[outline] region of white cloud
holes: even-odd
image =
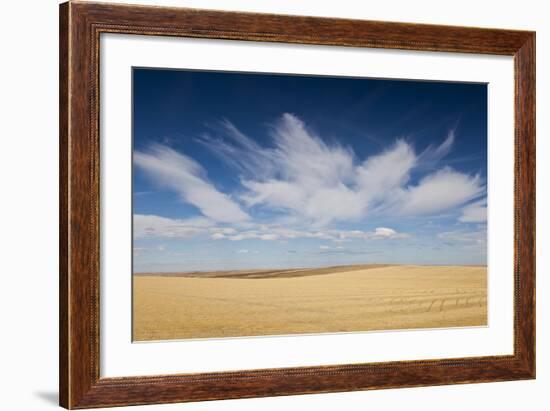
[[[484,229],[481,229],[472,231],[466,230],[458,230],[439,233],[438,237],[443,240],[453,243],[453,242],[460,243],[467,245],[486,246],[487,240],[487,231]]]
[[[299,238],[306,239],[329,240],[338,243],[342,241],[354,239],[369,240],[392,239],[403,239],[410,238],[410,234],[398,232],[392,229],[383,227],[377,228],[373,231],[349,230],[325,230],[317,231],[295,230],[279,227],[262,226],[255,230],[242,231],[233,235],[211,236],[211,238],[220,240],[224,239],[232,241],[239,241],[253,239],[267,241],[297,239]]]
[[[271,241],[279,239],[279,235],[277,234],[261,234],[259,237],[260,240],[269,241]]]
[[[319,248],[321,250],[324,252],[331,250],[335,252],[343,252],[344,249],[345,251],[345,247],[341,246],[334,246],[324,245],[320,245]]]
[[[345,184],[352,182],[354,171],[354,155],[349,149],[336,145],[330,146],[306,128],[303,122],[291,114],[285,114],[272,130],[272,135],[275,145],[273,149],[255,149],[243,154],[243,159],[258,156],[263,160],[254,173],[243,179],[242,184],[248,191],[240,197],[249,206],[261,205],[272,209],[281,210],[305,217],[308,221],[320,224],[326,224],[334,220],[356,219],[363,215],[367,204],[359,199],[358,194]],[[267,176],[258,180],[258,176]]]
[[[368,216],[401,216],[436,215],[462,208],[459,222],[486,222],[486,200],[479,200],[487,188],[479,175],[469,175],[444,166],[411,185],[411,174],[427,168],[433,170],[436,164],[451,151],[455,140],[453,130],[439,146],[431,145],[419,154],[415,153],[413,146],[403,139],[399,139],[384,151],[360,161],[349,147],[326,143],[294,115],[286,114],[271,128],[273,147],[263,147],[245,135],[228,121],[221,122],[221,131],[227,140],[204,135],[199,141],[241,172],[242,190],[234,197],[221,192],[207,179],[205,170],[194,160],[165,146],[153,145],[146,151],[134,153],[134,163],[158,184],[176,192],[184,202],[194,205],[204,217],[195,219],[179,220],[150,215],[134,215],[135,237],[160,237],[183,238],[199,235],[210,236],[211,239],[237,241],[252,239],[267,241],[285,241],[295,238],[307,238],[343,242],[355,239],[373,240],[409,238],[410,234],[397,232],[391,228],[379,227],[372,231],[327,229],[335,222],[364,220]],[[254,222],[242,206],[252,209],[258,207],[272,212],[275,220],[283,224],[262,226]],[[289,229],[284,226],[309,227],[314,230]]]
[[[239,241],[251,239],[257,239],[266,241],[279,239],[279,236],[276,234],[268,234],[255,231],[245,231],[233,235],[227,236],[226,234],[225,238],[234,241]]]
[[[398,233],[394,230],[390,228],[382,227],[380,227],[375,229],[373,236],[375,238],[386,238],[390,239],[407,238],[409,237],[409,235],[402,233]]]
[[[223,161],[234,166],[243,172],[251,174],[255,174],[269,171],[271,174],[272,158],[270,151],[262,148],[256,142],[249,138],[237,129],[229,120],[224,120],[220,123],[221,133],[230,139],[230,143],[221,138],[216,138],[209,134],[204,134],[196,140],[206,147],[213,150]]]
[[[402,233],[398,232],[393,229],[385,227],[379,227],[371,232],[367,232],[358,230],[346,231],[339,231],[337,235],[339,239],[343,239],[356,238],[369,240],[390,239],[406,239],[412,237],[407,233]]]
[[[423,178],[418,185],[406,188],[402,194],[400,211],[404,214],[411,215],[416,215],[433,214],[440,211],[454,208],[463,204],[479,196],[485,192],[485,187],[482,183],[479,175],[471,176],[457,172],[447,167],[438,171]]]
[[[236,252],[240,254],[245,254],[249,253],[249,250],[247,249],[240,249]]]
[[[439,146],[435,147],[431,145],[422,152],[419,156],[419,163],[426,164],[432,166],[437,163],[451,152],[454,143],[455,137],[455,130],[450,130],[448,134],[446,139]]]
[[[222,240],[239,241],[252,239],[265,241],[288,240],[301,238],[305,239],[328,240],[338,243],[342,241],[355,239],[368,240],[393,239],[403,239],[411,237],[406,233],[402,233],[388,227],[379,227],[372,231],[323,229],[319,230],[297,230],[275,225],[260,225],[250,223],[246,224],[254,229],[217,226],[215,222],[202,217],[187,219],[173,219],[152,215],[135,214],[134,219],[134,237],[138,239],[145,238],[188,238],[201,235],[208,236],[214,240]]]
[[[482,223],[487,221],[487,200],[486,199],[469,204],[462,209],[462,214],[459,218],[459,222],[472,223]]]
[[[391,237],[395,235],[396,235],[396,233],[394,229],[384,227],[380,227],[375,229],[375,235],[377,235],[381,237]]]
[[[221,233],[225,235],[229,235],[236,234],[237,232],[237,230],[235,228],[231,227],[213,227],[209,230],[212,232],[217,233]]]
[[[387,203],[392,203],[410,178],[410,172],[417,163],[417,159],[412,147],[403,140],[398,140],[395,144],[387,150],[380,154],[369,157],[357,168],[357,177],[358,190],[362,195],[364,201],[368,201],[373,205],[383,203],[382,207],[387,207]]]
[[[200,140],[203,144],[242,172],[242,184],[246,191],[240,195],[240,200],[248,207],[260,207],[271,210],[286,218],[294,218],[303,223],[322,227],[338,221],[358,221],[369,214],[388,215],[433,215],[454,209],[481,196],[486,189],[479,175],[473,176],[445,167],[425,176],[418,184],[410,185],[412,170],[433,169],[452,149],[455,139],[454,130],[450,131],[444,141],[438,146],[431,145],[418,155],[413,146],[402,139],[397,140],[391,147],[379,154],[371,156],[360,163],[350,148],[324,142],[298,118],[291,114],[284,114],[271,130],[274,147],[263,148],[228,121],[222,122],[222,131],[228,140],[205,137]]]
[[[173,219],[152,215],[148,215],[134,214],[133,219],[134,238],[158,237],[169,238],[189,238],[205,232],[212,223],[210,220],[203,218],[181,219]]]
[[[135,151],[134,156],[135,165],[142,169],[158,184],[173,190],[178,193],[183,201],[197,207],[203,215],[215,221],[233,223],[247,220],[249,216],[241,210],[240,206],[227,195],[218,191],[207,179],[204,169],[192,159],[165,146],[156,144],[152,146],[148,152]]]

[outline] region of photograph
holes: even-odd
[[[392,0],[383,2],[291,0],[29,0],[3,3],[1,85],[2,236],[2,409],[9,411],[102,410],[159,411],[386,411],[539,411],[548,409],[550,386],[550,274],[550,185],[544,179],[550,175],[550,79],[550,16],[547,2],[453,2]]]
[[[487,326],[487,84],[479,83],[190,70],[132,67],[132,106],[133,341],[289,335]]]

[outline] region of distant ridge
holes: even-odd
[[[277,269],[249,270],[207,271],[180,272],[166,273],[136,273],[133,275],[142,277],[146,276],[151,277],[174,277],[197,278],[222,278],[245,279],[256,279],[285,278],[311,276],[315,275],[332,274],[343,272],[388,267],[398,265],[396,264],[366,264],[362,265],[346,265],[316,268]]]

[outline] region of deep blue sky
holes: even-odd
[[[280,203],[261,202],[250,205],[242,198],[247,194],[242,180],[265,181],[282,178],[278,172],[269,176],[249,175],[218,154],[212,144],[204,145],[204,139],[234,142],[223,125],[229,122],[252,141],[266,150],[276,150],[278,146],[273,134],[283,115],[288,112],[328,147],[342,147],[350,153],[355,166],[361,165],[366,159],[392,149],[399,138],[419,156],[418,163],[408,171],[406,181],[399,186],[405,191],[420,184],[423,179],[443,169],[471,178],[478,175],[479,187],[486,185],[487,161],[487,88],[485,84],[386,80],[374,79],[150,69],[134,68],[133,73],[133,130],[134,152],[149,153],[156,144],[189,158],[201,166],[200,176],[219,192],[227,196],[249,216],[246,227],[227,221],[208,221],[211,227],[234,227],[237,231],[258,230],[253,224],[280,224],[290,215],[292,222],[284,228],[335,230],[361,230],[371,232],[378,227],[386,227],[409,236],[403,239],[387,238],[345,240],[336,246],[330,241],[285,238],[269,241],[253,238],[236,241],[210,238],[214,228],[192,236],[168,235],[158,228],[154,235],[135,237],[136,271],[235,268],[292,265],[317,265],[351,262],[371,262],[375,254],[377,261],[444,264],[485,264],[484,218],[461,218],[467,205],[482,202],[487,197],[484,189],[437,210],[408,213],[391,205],[391,197],[383,201],[383,213],[361,212],[359,217],[318,222],[301,216],[299,210],[282,207]],[[133,215],[151,215],[178,220],[205,216],[204,210],[172,184],[163,184],[164,175],[147,166],[133,166]],[[207,254],[198,262],[189,261],[184,252],[200,245],[226,257],[211,260]],[[452,145],[440,158],[424,161],[450,134],[454,133]],[[350,179],[344,177],[341,183],[355,192],[354,174],[350,171]],[[440,184],[429,190],[439,190],[438,197],[447,195]],[[467,241],[470,235],[480,244],[477,249]],[[468,250],[459,252],[456,246],[468,243]],[[416,249],[425,245],[426,251],[419,257]],[[387,253],[397,243],[399,252]],[[462,188],[449,186],[450,191],[458,192]],[[313,193],[303,200],[308,205]],[[286,253],[284,258],[273,249]],[[185,179],[176,184],[187,184]],[[438,229],[427,230],[432,225]]]

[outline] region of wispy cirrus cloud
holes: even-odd
[[[266,209],[281,220],[294,220],[305,226],[326,227],[339,222],[356,222],[370,215],[403,216],[434,215],[463,207],[460,222],[483,221],[483,204],[478,204],[479,198],[485,194],[485,185],[480,176],[463,173],[446,166],[433,170],[452,150],[456,134],[451,130],[440,145],[432,145],[417,154],[413,145],[403,139],[398,139],[384,151],[360,160],[351,148],[336,144],[329,144],[311,130],[298,117],[286,113],[271,127],[272,147],[262,147],[227,120],[222,121],[219,128],[220,137],[202,136],[198,141],[241,174],[241,186],[232,193],[222,193],[208,179],[205,169],[193,159],[166,146],[157,144],[144,151],[134,153],[134,161],[155,183],[178,193],[182,201],[195,206],[205,218],[220,223],[237,224],[254,220],[251,216],[256,209]],[[233,234],[213,232],[212,239],[239,239],[255,238],[268,240],[286,236],[282,234],[263,233],[251,230]],[[411,184],[411,176],[414,170],[419,173],[426,169],[431,171]]]
[[[273,155],[272,151],[263,148],[239,130],[229,120],[225,119],[218,124],[216,129],[224,138],[214,136],[210,133],[205,133],[195,140],[205,147],[212,150],[223,162],[232,166],[236,169],[245,174],[253,174],[262,173],[261,176],[270,175],[274,172]]]
[[[233,200],[230,196],[219,191],[215,187],[206,177],[206,172],[201,165],[189,157],[163,145],[155,144],[150,147],[148,151],[135,151],[134,156],[134,164],[143,170],[157,184],[177,192],[183,201],[197,207],[204,216],[216,221],[231,223],[241,222],[249,219],[248,214],[242,210],[238,203]]]
[[[275,147],[267,149],[257,149],[244,153],[243,159],[259,157],[264,160],[256,173],[243,176],[241,183],[246,190],[241,196],[242,201],[249,207],[258,206],[293,214],[318,225],[325,225],[335,220],[359,219],[365,213],[367,204],[360,199],[360,194],[352,188],[354,173],[354,154],[350,149],[337,145],[329,146],[318,136],[306,128],[305,124],[294,115],[286,114],[270,129]]]
[[[265,149],[236,128],[233,124],[226,120],[222,124],[222,132],[227,138],[202,137],[199,141],[229,164],[237,168],[242,175],[241,183],[244,190],[238,198],[247,208],[262,207],[287,216],[293,216],[306,223],[322,226],[341,221],[356,221],[374,213],[390,215],[431,215],[454,209],[480,197],[485,191],[484,183],[479,175],[469,175],[444,166],[426,175],[416,184],[410,184],[412,170],[431,170],[451,152],[455,141],[455,133],[452,129],[440,145],[431,145],[420,153],[416,153],[412,145],[403,139],[397,139],[395,143],[380,153],[360,161],[351,149],[337,144],[329,145],[293,114],[285,114],[270,130],[274,146]]]
[[[482,195],[485,191],[485,187],[482,183],[479,175],[470,176],[453,170],[448,167],[442,169],[423,178],[418,185],[405,188],[402,195],[400,211],[404,214],[411,215],[420,215],[433,214],[442,211],[454,208]]]
[[[425,149],[419,156],[418,160],[419,164],[430,166],[434,166],[451,152],[455,141],[455,130],[451,129],[445,139],[440,145],[436,146],[432,144]]]
[[[459,218],[459,222],[470,223],[482,223],[487,221],[487,199],[482,199],[484,200],[477,201],[467,205],[462,209],[462,214]]]

